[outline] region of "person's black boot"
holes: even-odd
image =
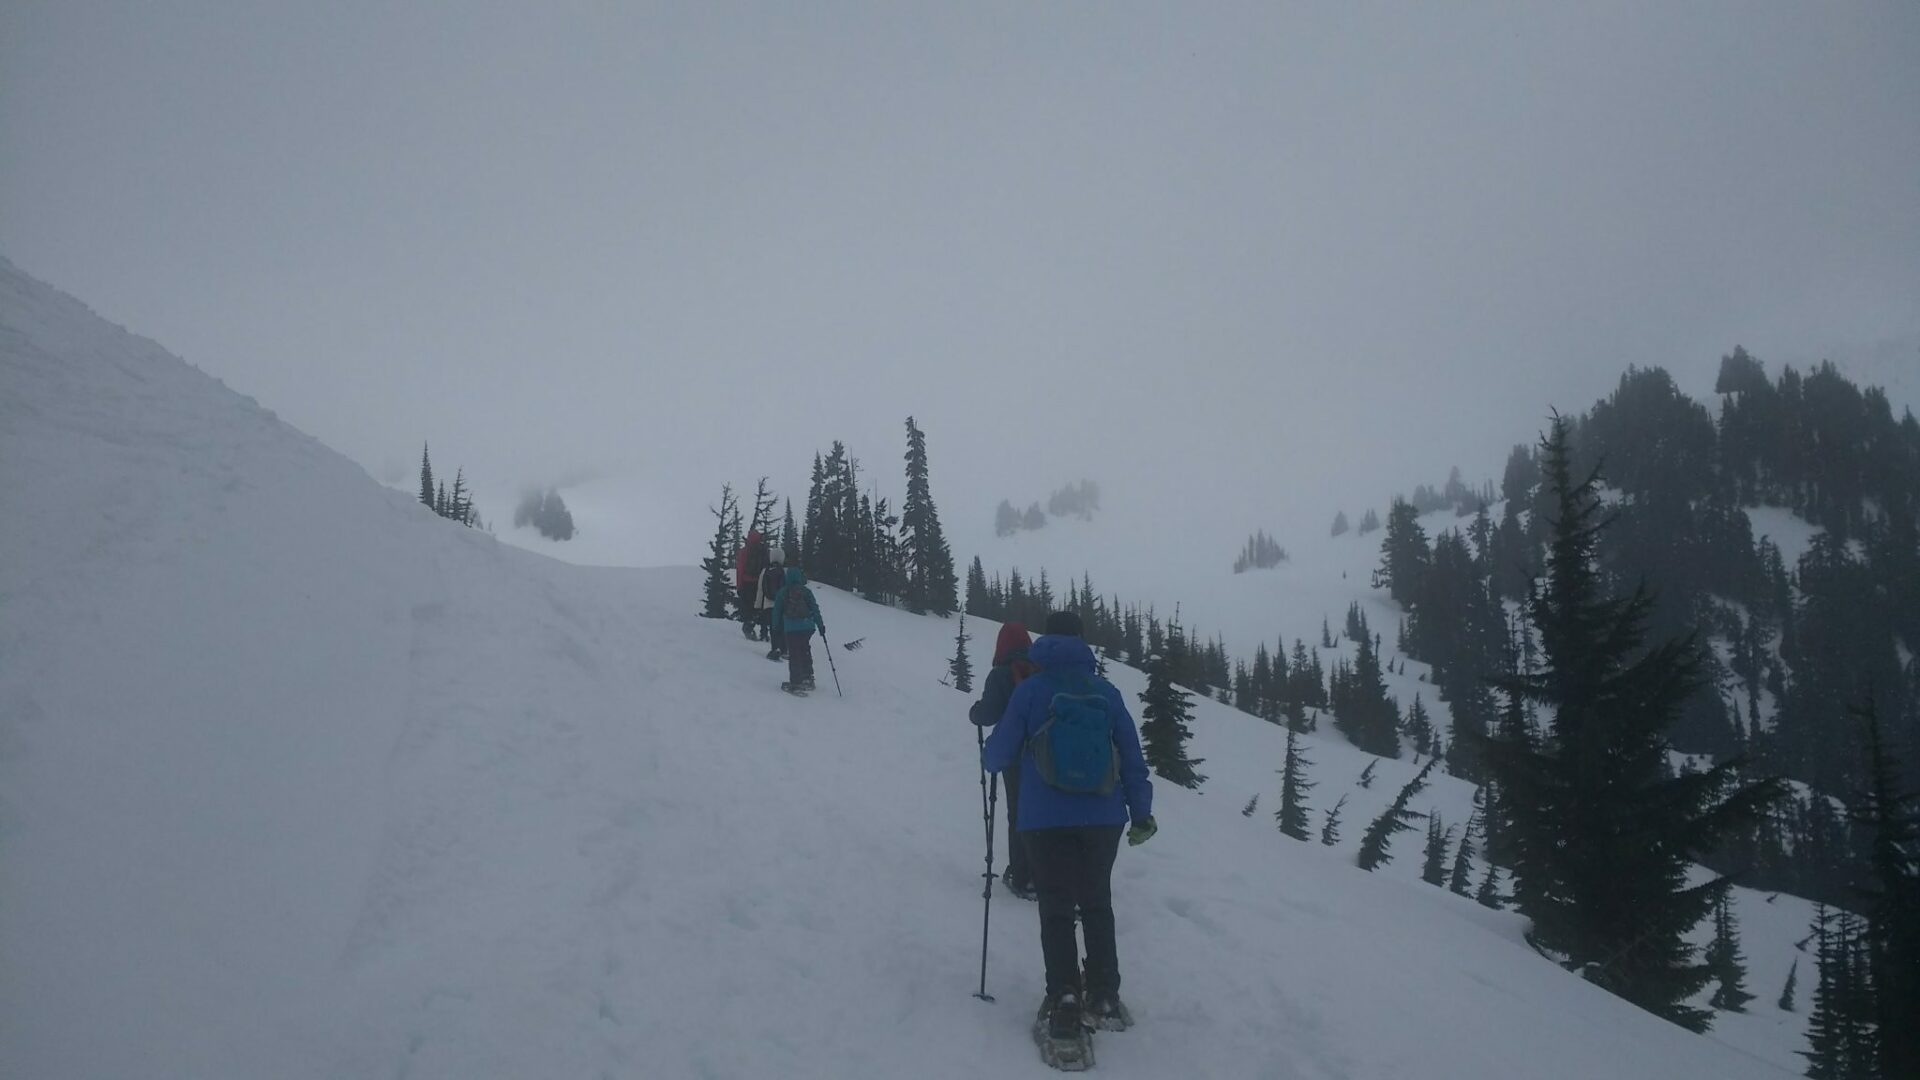
[[[1047,994],[1034,1021],[1033,1035],[1044,1062],[1054,1068],[1064,1071],[1081,1071],[1091,1068],[1094,1063],[1091,1031],[1085,1024],[1078,991],[1070,989]]]

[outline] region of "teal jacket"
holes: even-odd
[[[771,611],[771,633],[777,634],[825,632],[824,622],[816,598],[806,584],[805,576],[799,567],[791,567],[786,570],[785,583],[775,595]],[[805,617],[796,618],[785,615],[789,594],[797,587],[804,596],[808,613]]]

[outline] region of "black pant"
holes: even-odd
[[[1028,830],[1024,835],[1028,858],[1038,892],[1042,947],[1045,960],[1047,993],[1079,989],[1081,976],[1074,925],[1076,909],[1086,937],[1086,992],[1117,991],[1120,985],[1110,879],[1123,827],[1116,825]]]
[[[1026,887],[1031,887],[1034,879],[1023,834],[1017,830],[1020,778],[1020,766],[1017,762],[1001,774],[1007,802],[1006,821],[1007,825],[1008,877],[1011,882]]]
[[[786,634],[790,678],[789,683],[797,686],[814,680],[814,670],[811,649],[812,630],[803,632]]]

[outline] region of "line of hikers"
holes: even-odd
[[[1018,897],[1037,901],[1046,990],[1035,1024],[1035,1036],[1062,1046],[1084,1041],[1089,1029],[1124,1030],[1133,1020],[1119,996],[1120,978],[1110,880],[1122,835],[1135,847],[1158,832],[1152,813],[1152,787],[1137,728],[1120,691],[1098,673],[1078,614],[1062,610],[1048,616],[1042,637],[1031,641],[1023,623],[1010,622],[1001,627],[981,698],[968,711],[973,725],[991,731],[981,748],[981,768],[1004,779],[1008,802],[1006,888]],[[736,558],[736,583],[744,635],[770,643],[768,658],[789,660],[789,689],[802,693],[813,688],[811,637],[826,630],[817,601],[798,566],[786,566],[786,553],[753,531]],[[1081,966],[1076,920],[1085,934],[1085,968]]]
[[[750,531],[736,556],[735,581],[742,632],[749,639],[769,643],[768,660],[787,659],[789,678],[781,689],[802,694],[816,688],[811,643],[816,630],[824,635],[826,629],[817,601],[799,566],[786,566],[787,558],[782,548],[770,544],[757,530]]]

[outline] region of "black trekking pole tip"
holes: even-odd
[[[979,1000],[988,1003],[995,1003],[996,999],[993,995],[983,992],[975,992],[972,996]]]

